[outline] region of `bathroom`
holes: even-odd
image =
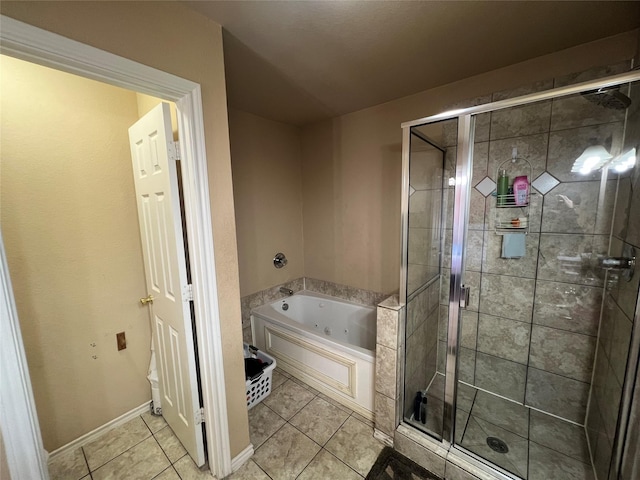
[[[409,197],[400,181],[403,177],[401,123],[447,110],[483,104],[575,82],[574,72],[589,72],[577,81],[601,78],[627,71],[638,50],[637,34],[624,34],[541,57],[383,104],[302,127],[285,124],[231,108],[229,114],[242,320],[231,312],[227,316],[248,341],[251,337],[251,310],[271,301],[289,298],[287,288],[296,292],[304,289],[373,306],[400,291],[405,265],[402,261],[403,203],[424,196],[425,186]],[[559,415],[552,405],[530,404],[537,399],[527,395],[528,377],[512,376],[518,396],[489,383],[483,375],[488,362],[559,376],[572,385],[594,384],[582,368],[566,372],[567,365],[546,364],[547,354],[524,359],[519,351],[496,352],[496,340],[485,335],[493,317],[502,318],[489,302],[500,295],[493,289],[483,296],[482,275],[520,278],[523,284],[550,282],[538,260],[544,234],[582,235],[571,228],[591,229],[588,235],[608,236],[591,208],[598,208],[598,201],[570,190],[574,183],[549,166],[550,154],[544,148],[558,131],[552,127],[553,106],[541,113],[532,108],[531,124],[546,118],[550,123],[537,130],[496,135],[492,122],[508,128],[511,120],[499,121],[487,114],[477,122],[474,167],[485,170],[471,181],[471,220],[468,226],[465,285],[472,286],[469,307],[461,314],[460,395],[467,386],[513,405],[528,402],[530,417],[540,410],[570,420],[576,428],[584,424],[583,413],[610,419],[615,412],[601,412],[584,403],[584,386],[573,390],[576,409]],[[411,300],[423,301],[421,285],[410,299],[389,300],[378,307],[379,328],[377,358],[390,361],[378,364],[374,409],[378,438],[388,442],[395,436],[395,447],[410,457],[428,459],[427,468],[447,478],[483,478],[484,473],[470,459],[454,460],[442,439],[453,431],[451,404],[443,399],[439,414],[437,394],[430,396],[429,424],[412,420],[412,408],[401,403],[413,402],[417,389],[428,390],[438,383],[420,379],[413,385],[408,366],[415,359],[433,369],[431,378],[447,377],[447,286],[439,283],[450,277],[448,251],[458,243],[450,209],[440,215],[441,228],[437,228],[437,215],[432,240],[443,256],[437,272],[427,280],[427,311],[432,314],[412,342],[429,348],[412,350],[406,337],[406,364],[403,314],[409,316]],[[476,208],[494,198],[489,191],[486,197],[476,186],[486,177],[497,183],[498,160],[491,160],[492,152],[499,148],[501,159],[510,160],[514,153],[532,163],[531,182],[546,170],[561,182],[548,192],[561,192],[550,210],[546,210],[541,195],[532,195],[525,254],[521,259],[499,261],[493,211],[486,221]],[[454,175],[456,136],[448,126],[442,141],[436,141],[437,131],[422,134],[445,149],[446,180]],[[530,331],[516,337],[533,346],[534,333],[555,329],[536,320],[548,314],[534,295],[530,321],[512,320],[530,324]],[[244,449],[242,415],[235,415],[233,455]],[[586,283],[557,282],[580,286],[573,291],[591,292],[603,282],[593,270]],[[526,473],[498,459],[488,459],[496,468],[522,478]],[[569,331],[572,335],[597,351],[593,334]],[[598,440],[604,432],[604,444],[612,442],[607,432],[595,428],[589,441],[597,451]],[[571,354],[582,367],[596,356],[584,350]],[[450,208],[455,202],[455,191],[446,184],[440,193],[446,193],[443,204]],[[613,203],[604,202],[603,209],[621,205],[615,199],[624,197],[625,181],[615,190]],[[285,268],[274,268],[273,257],[280,251],[289,259]],[[609,152],[620,138],[604,135],[603,142]],[[579,303],[591,308],[597,300],[585,293]],[[617,117],[596,120],[598,125],[625,122]],[[620,227],[612,243],[630,240]],[[459,408],[461,418],[473,417],[473,407]],[[398,336],[389,335],[389,326],[396,325]],[[409,393],[396,386],[404,381]],[[611,355],[610,342],[606,347],[604,356]],[[452,389],[443,385],[444,397]],[[608,254],[623,257],[622,250]],[[634,284],[619,282],[615,288]],[[464,435],[464,429],[455,428],[456,433]]]
[[[383,105],[300,129],[241,112],[231,112],[230,119],[239,244],[244,339],[251,339],[251,309],[286,298],[279,288],[311,291],[371,305],[398,289],[393,272],[401,269],[407,285],[400,287],[400,303],[385,302],[378,309],[378,327],[397,329],[397,339],[378,339],[376,354],[386,362],[376,364],[375,433],[401,452],[444,478],[566,478],[607,478],[608,466],[616,454],[614,431],[619,409],[599,406],[620,403],[628,344],[597,342],[599,328],[631,332],[639,279],[637,272],[628,283],[617,270],[606,273],[598,264],[599,256],[624,257],[623,246],[639,242],[629,235],[638,227],[628,206],[633,174],[610,174],[601,190],[601,169],[587,174],[571,173],[572,165],[588,146],[602,145],[613,156],[623,155],[638,141],[634,92],[625,91],[634,101],[620,109],[606,108],[581,94],[477,115],[475,127],[464,284],[471,287],[467,309],[461,310],[455,442],[472,454],[464,459],[445,458],[447,408],[445,393],[449,307],[455,192],[452,186],[456,172],[457,119],[411,127],[406,193],[393,178],[403,178],[393,126],[424,115],[499,101],[629,72],[632,64],[619,49],[615,56],[550,69],[551,56],[486,74],[481,80],[497,87],[490,93],[465,88],[465,83]],[[534,184],[528,207],[515,209],[527,229],[511,229],[509,217],[506,233],[527,231],[517,258],[503,258],[500,219],[495,194],[502,163],[513,177],[524,174]],[[414,420],[414,400],[417,390],[427,390],[428,414],[424,422]],[[259,236],[239,233],[277,218],[279,227]],[[497,453],[486,444],[486,436],[505,441],[509,452]],[[290,260],[284,269],[273,268],[271,257],[281,250]],[[574,62],[587,51],[578,48],[553,55]],[[401,213],[406,214],[406,245],[400,243]],[[252,144],[247,144],[240,132],[253,131]],[[567,451],[558,446],[558,438],[575,446]],[[439,107],[419,108],[420,103],[442,102]],[[373,254],[384,261],[372,264],[368,256]],[[491,473],[476,465],[491,462]],[[243,269],[243,249],[251,259]],[[618,368],[618,376],[606,374],[608,368]],[[400,266],[402,246],[408,262]],[[603,378],[617,381],[605,387]],[[523,72],[536,70],[536,79]]]

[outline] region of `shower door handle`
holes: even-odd
[[[461,287],[461,294],[459,303],[460,307],[460,308],[465,309],[468,307],[470,299],[470,287],[463,285]]]

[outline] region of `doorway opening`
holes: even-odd
[[[176,103],[179,129],[183,148],[182,180],[185,188],[185,223],[188,231],[190,256],[194,263],[193,303],[198,330],[196,335],[200,353],[200,368],[204,365],[202,383],[203,414],[207,425],[207,448],[211,470],[216,475],[223,476],[231,472],[228,431],[216,282],[202,116],[202,105],[199,85],[13,20],[3,17],[2,48],[4,54],[136,91],[141,91]],[[3,317],[3,328],[11,331],[11,348],[7,350],[6,357],[12,356],[13,362],[3,362],[9,377],[22,379],[21,384],[6,399],[8,407],[2,419],[4,442],[10,467],[14,467],[26,477],[46,477],[46,462],[40,450],[41,440],[17,317],[13,304],[13,297],[6,264],[3,264],[3,292],[8,314]]]

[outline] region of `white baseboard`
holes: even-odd
[[[246,448],[231,460],[232,473],[235,472],[243,465],[252,457],[254,453],[254,449],[252,444],[249,444]]]
[[[51,452],[48,459],[50,461],[56,457],[64,454],[77,448],[87,444],[95,440],[102,435],[115,428],[150,410],[150,402],[146,402],[141,405],[133,409],[97,428],[89,432],[61,447]]]
[[[385,433],[377,429],[374,429],[374,432],[373,437],[380,441],[384,444],[388,446],[393,448],[394,442],[394,438]]]

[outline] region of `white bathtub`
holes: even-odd
[[[364,416],[373,420],[375,380],[376,308],[358,305],[327,296],[305,291],[275,302],[253,309],[251,313],[252,334],[254,345],[276,358],[279,367],[325,394]]]

